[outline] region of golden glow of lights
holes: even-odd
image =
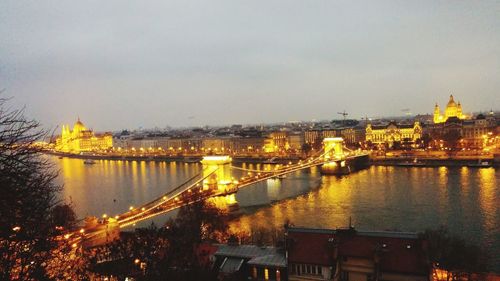
[[[82,233],[82,234],[86,231],[83,229],[84,228],[80,229],[80,233]]]
[[[73,153],[78,154],[82,152],[88,152],[98,150],[105,150],[109,149],[113,147],[113,141],[111,133],[106,133],[101,136],[96,136],[93,131],[88,129],[78,120],[75,124],[72,131],[67,125],[63,125],[61,135],[56,139],[56,143],[55,147],[57,151],[69,153]]]
[[[131,206],[129,208],[130,211],[134,210],[134,208],[135,207]]]
[[[21,230],[21,227],[20,226],[16,226],[11,229],[16,232],[17,232]]]
[[[454,95],[450,95],[449,101],[445,109],[444,114],[443,116],[437,103],[436,104],[434,110],[434,115],[433,119],[434,123],[442,123],[446,122],[448,118],[452,117],[456,117],[460,119],[466,119],[467,117],[468,116],[462,113],[462,108],[460,102],[456,103],[455,102],[453,96]]]
[[[70,235],[69,234],[65,234],[64,237],[65,239],[69,239]]]
[[[323,141],[324,147],[325,153],[326,151],[324,158],[328,160],[333,158],[340,159],[344,158],[343,146],[344,144],[343,138],[337,137],[333,137],[335,138],[325,138]]]
[[[135,264],[139,264],[140,262],[140,260],[139,259],[135,259],[134,262]]]
[[[225,200],[227,204],[232,205],[237,203],[236,199],[235,194],[232,194],[225,196]]]
[[[73,243],[72,246],[74,248],[78,247],[77,246],[77,243]]]
[[[232,160],[230,156],[224,155],[226,156],[204,156],[202,161],[200,162],[213,165],[214,164],[223,164],[231,162]]]
[[[104,218],[107,218],[107,214],[103,214],[102,217],[102,218],[106,219]]]

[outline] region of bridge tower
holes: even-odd
[[[323,140],[325,153],[324,158],[326,160],[339,160],[345,158],[345,156],[343,150],[344,143],[343,138],[339,137],[335,137],[333,138],[326,138]]]
[[[222,203],[220,200],[215,200],[215,204],[219,206],[223,203],[227,206],[233,206],[237,204],[234,187],[235,186],[235,182],[231,175],[231,168],[232,158],[229,156],[204,156],[201,162],[203,166],[203,177],[205,178],[203,182],[203,190],[207,191],[218,192],[222,194],[226,193],[228,194],[223,197],[224,199]]]
[[[321,172],[324,174],[333,174],[337,175],[346,174],[350,173],[350,168],[347,162],[343,149],[344,143],[343,138],[339,137],[335,137],[333,138],[326,138],[323,140],[325,153],[323,157],[326,163],[321,166]]]

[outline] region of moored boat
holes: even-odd
[[[492,163],[488,161],[477,160],[479,161],[476,163],[472,163],[465,165],[468,167],[483,168],[483,167],[485,168],[492,167]]]
[[[396,164],[398,165],[396,166],[401,166],[414,167],[425,166],[425,163],[418,161],[418,159],[416,158],[412,161],[408,161]]]

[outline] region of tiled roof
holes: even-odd
[[[252,258],[260,256],[271,255],[276,253],[276,247],[260,247],[253,245],[219,245],[218,249],[214,255],[219,256],[233,257],[248,258]]]
[[[327,229],[311,228],[293,227],[291,227],[286,230],[290,233],[294,232],[309,233],[316,233],[329,234],[333,234],[337,231],[331,229]]]
[[[220,267],[220,271],[224,273],[233,273],[239,270],[244,261],[243,259],[239,258],[226,258]]]
[[[253,265],[269,266],[282,267],[286,267],[286,261],[285,257],[283,253],[275,253],[275,254],[256,257],[249,260],[248,264]]]
[[[387,125],[372,125],[372,129],[376,130],[385,129],[389,126]]]
[[[412,124],[397,124],[399,125],[395,125],[399,128],[404,128],[409,129],[407,128],[412,128],[415,126]]]
[[[400,238],[411,239],[416,239],[418,238],[418,234],[414,232],[406,232],[386,231],[367,231],[359,230],[358,229],[357,234],[363,236],[384,237]]]

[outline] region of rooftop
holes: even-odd
[[[221,244],[218,248],[214,255],[219,256],[233,257],[248,258],[252,258],[260,256],[272,255],[276,253],[277,249],[274,247],[261,247],[253,245],[229,245]]]

